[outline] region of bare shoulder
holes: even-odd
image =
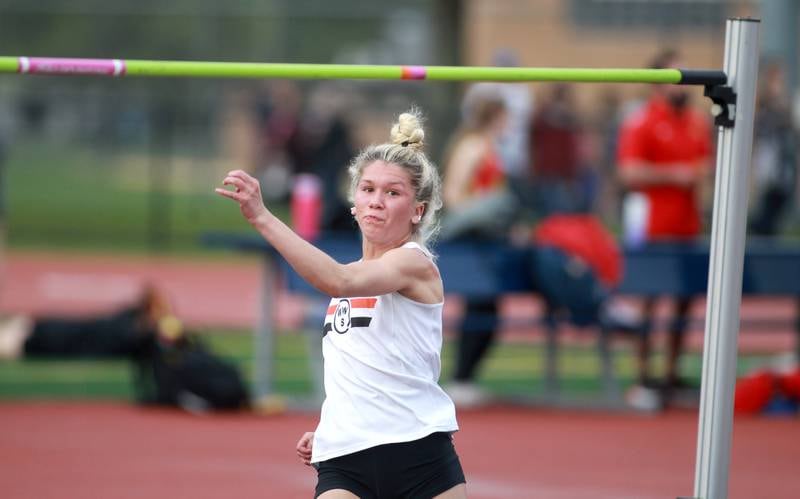
[[[412,274],[418,277],[434,277],[438,278],[439,275],[437,267],[430,257],[420,248],[408,247],[399,247],[386,252],[381,258],[385,259],[385,262],[395,267],[402,272]]]
[[[383,257],[391,261],[400,280],[406,282],[399,291],[403,296],[422,303],[440,303],[443,299],[443,284],[437,266],[420,248],[402,247],[388,251]]]

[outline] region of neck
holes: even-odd
[[[399,247],[412,240],[410,233],[397,241],[386,243],[378,243],[370,241],[365,238],[362,241],[362,258],[365,260],[370,260],[379,258],[388,251]]]

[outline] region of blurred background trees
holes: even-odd
[[[797,89],[797,5],[790,1],[586,0],[410,0],[403,2],[341,0],[333,3],[320,0],[138,0],[0,0],[0,43],[4,55],[311,63],[457,65],[489,65],[497,49],[513,50],[522,66],[641,67],[656,49],[668,43],[679,48],[692,68],[722,66],[725,18],[738,15],[765,16],[764,50],[780,55],[786,63],[789,89]],[[167,250],[196,247],[199,232],[216,229],[246,230],[237,214],[213,201],[212,189],[224,171],[236,166],[259,172],[273,160],[265,127],[276,109],[285,103],[270,81],[197,79],[20,77],[0,76],[0,143],[6,157],[0,186],[7,209],[8,238],[10,246],[65,246]],[[395,113],[417,103],[428,114],[429,148],[435,160],[440,161],[445,142],[459,119],[459,104],[465,85],[453,83],[292,81],[297,97],[296,115],[303,128],[304,147],[315,140],[322,113],[336,113],[349,128],[353,148],[378,139]],[[643,95],[643,86],[587,85],[576,87],[576,103],[586,122],[606,123],[616,108]],[[319,108],[310,97],[321,89],[341,95],[336,105]],[[288,165],[288,175],[268,177],[287,184],[298,165]],[[287,186],[276,188],[276,202],[285,201]],[[536,89],[544,84],[530,84],[532,93],[545,95]],[[705,106],[698,89],[694,104]]]

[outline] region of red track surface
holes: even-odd
[[[40,498],[167,499],[312,497],[314,472],[298,463],[292,450],[301,433],[315,427],[316,415],[297,414],[268,418],[245,415],[197,417],[181,413],[109,404],[24,403],[0,405],[0,497],[17,499]],[[498,408],[459,414],[462,430],[455,439],[469,480],[471,498],[520,498],[577,499],[666,498],[692,494],[697,420],[695,412],[673,412],[654,417],[619,414],[560,412],[512,408]],[[257,259],[206,261],[151,258],[94,257],[12,253],[7,259],[0,297],[0,313],[82,313],[107,309],[132,299],[146,281],[165,289],[176,304],[178,314],[190,325],[250,327],[257,321],[260,269]],[[795,498],[800,487],[800,423],[795,419],[737,419],[734,429],[730,498]],[[744,332],[739,339],[742,348],[785,350],[794,345],[790,329],[770,334]],[[794,312],[792,301],[752,300],[743,305],[743,315],[791,317]],[[277,320],[280,327],[296,326],[301,320],[302,301],[279,294]],[[539,304],[526,297],[506,300],[502,309],[508,316],[534,316]],[[506,331],[505,339],[530,338],[530,331]],[[450,318],[458,313],[458,301],[453,299],[444,313]],[[694,347],[701,346],[701,333],[692,336]],[[699,303],[694,313],[702,317],[703,305]]]
[[[257,317],[261,275],[258,261],[251,258],[224,261],[170,258],[166,257],[136,257],[112,255],[67,255],[55,253],[10,253],[5,262],[5,282],[0,291],[0,310],[7,312],[39,314],[80,314],[108,309],[134,299],[145,283],[151,283],[165,291],[174,302],[178,314],[191,325],[249,327],[253,325]]]
[[[0,489],[2,497],[18,499],[67,498],[129,499],[306,498],[311,497],[316,474],[296,459],[293,446],[303,431],[314,428],[316,415],[294,414],[266,418],[249,415],[192,416],[178,411],[148,410],[113,404],[24,403],[0,405]],[[626,499],[670,498],[691,494],[693,488],[697,415],[693,412],[672,412],[654,417],[620,414],[561,412],[501,407],[459,414],[462,431],[456,435],[456,445],[467,474],[470,498]],[[735,421],[730,479],[730,498],[796,498],[800,485],[797,464],[800,460],[800,424],[797,420],[741,418]]]

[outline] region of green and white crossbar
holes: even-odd
[[[428,80],[433,81],[488,81],[511,82],[539,81],[680,84],[699,85],[716,85],[725,84],[727,80],[725,72],[718,70],[661,69],[580,68],[534,68],[365,65],[254,63],[228,62],[144,60],[60,58],[41,57],[0,57],[0,73],[38,74],[47,75],[81,75],[125,77],[259,78],[306,79]]]

